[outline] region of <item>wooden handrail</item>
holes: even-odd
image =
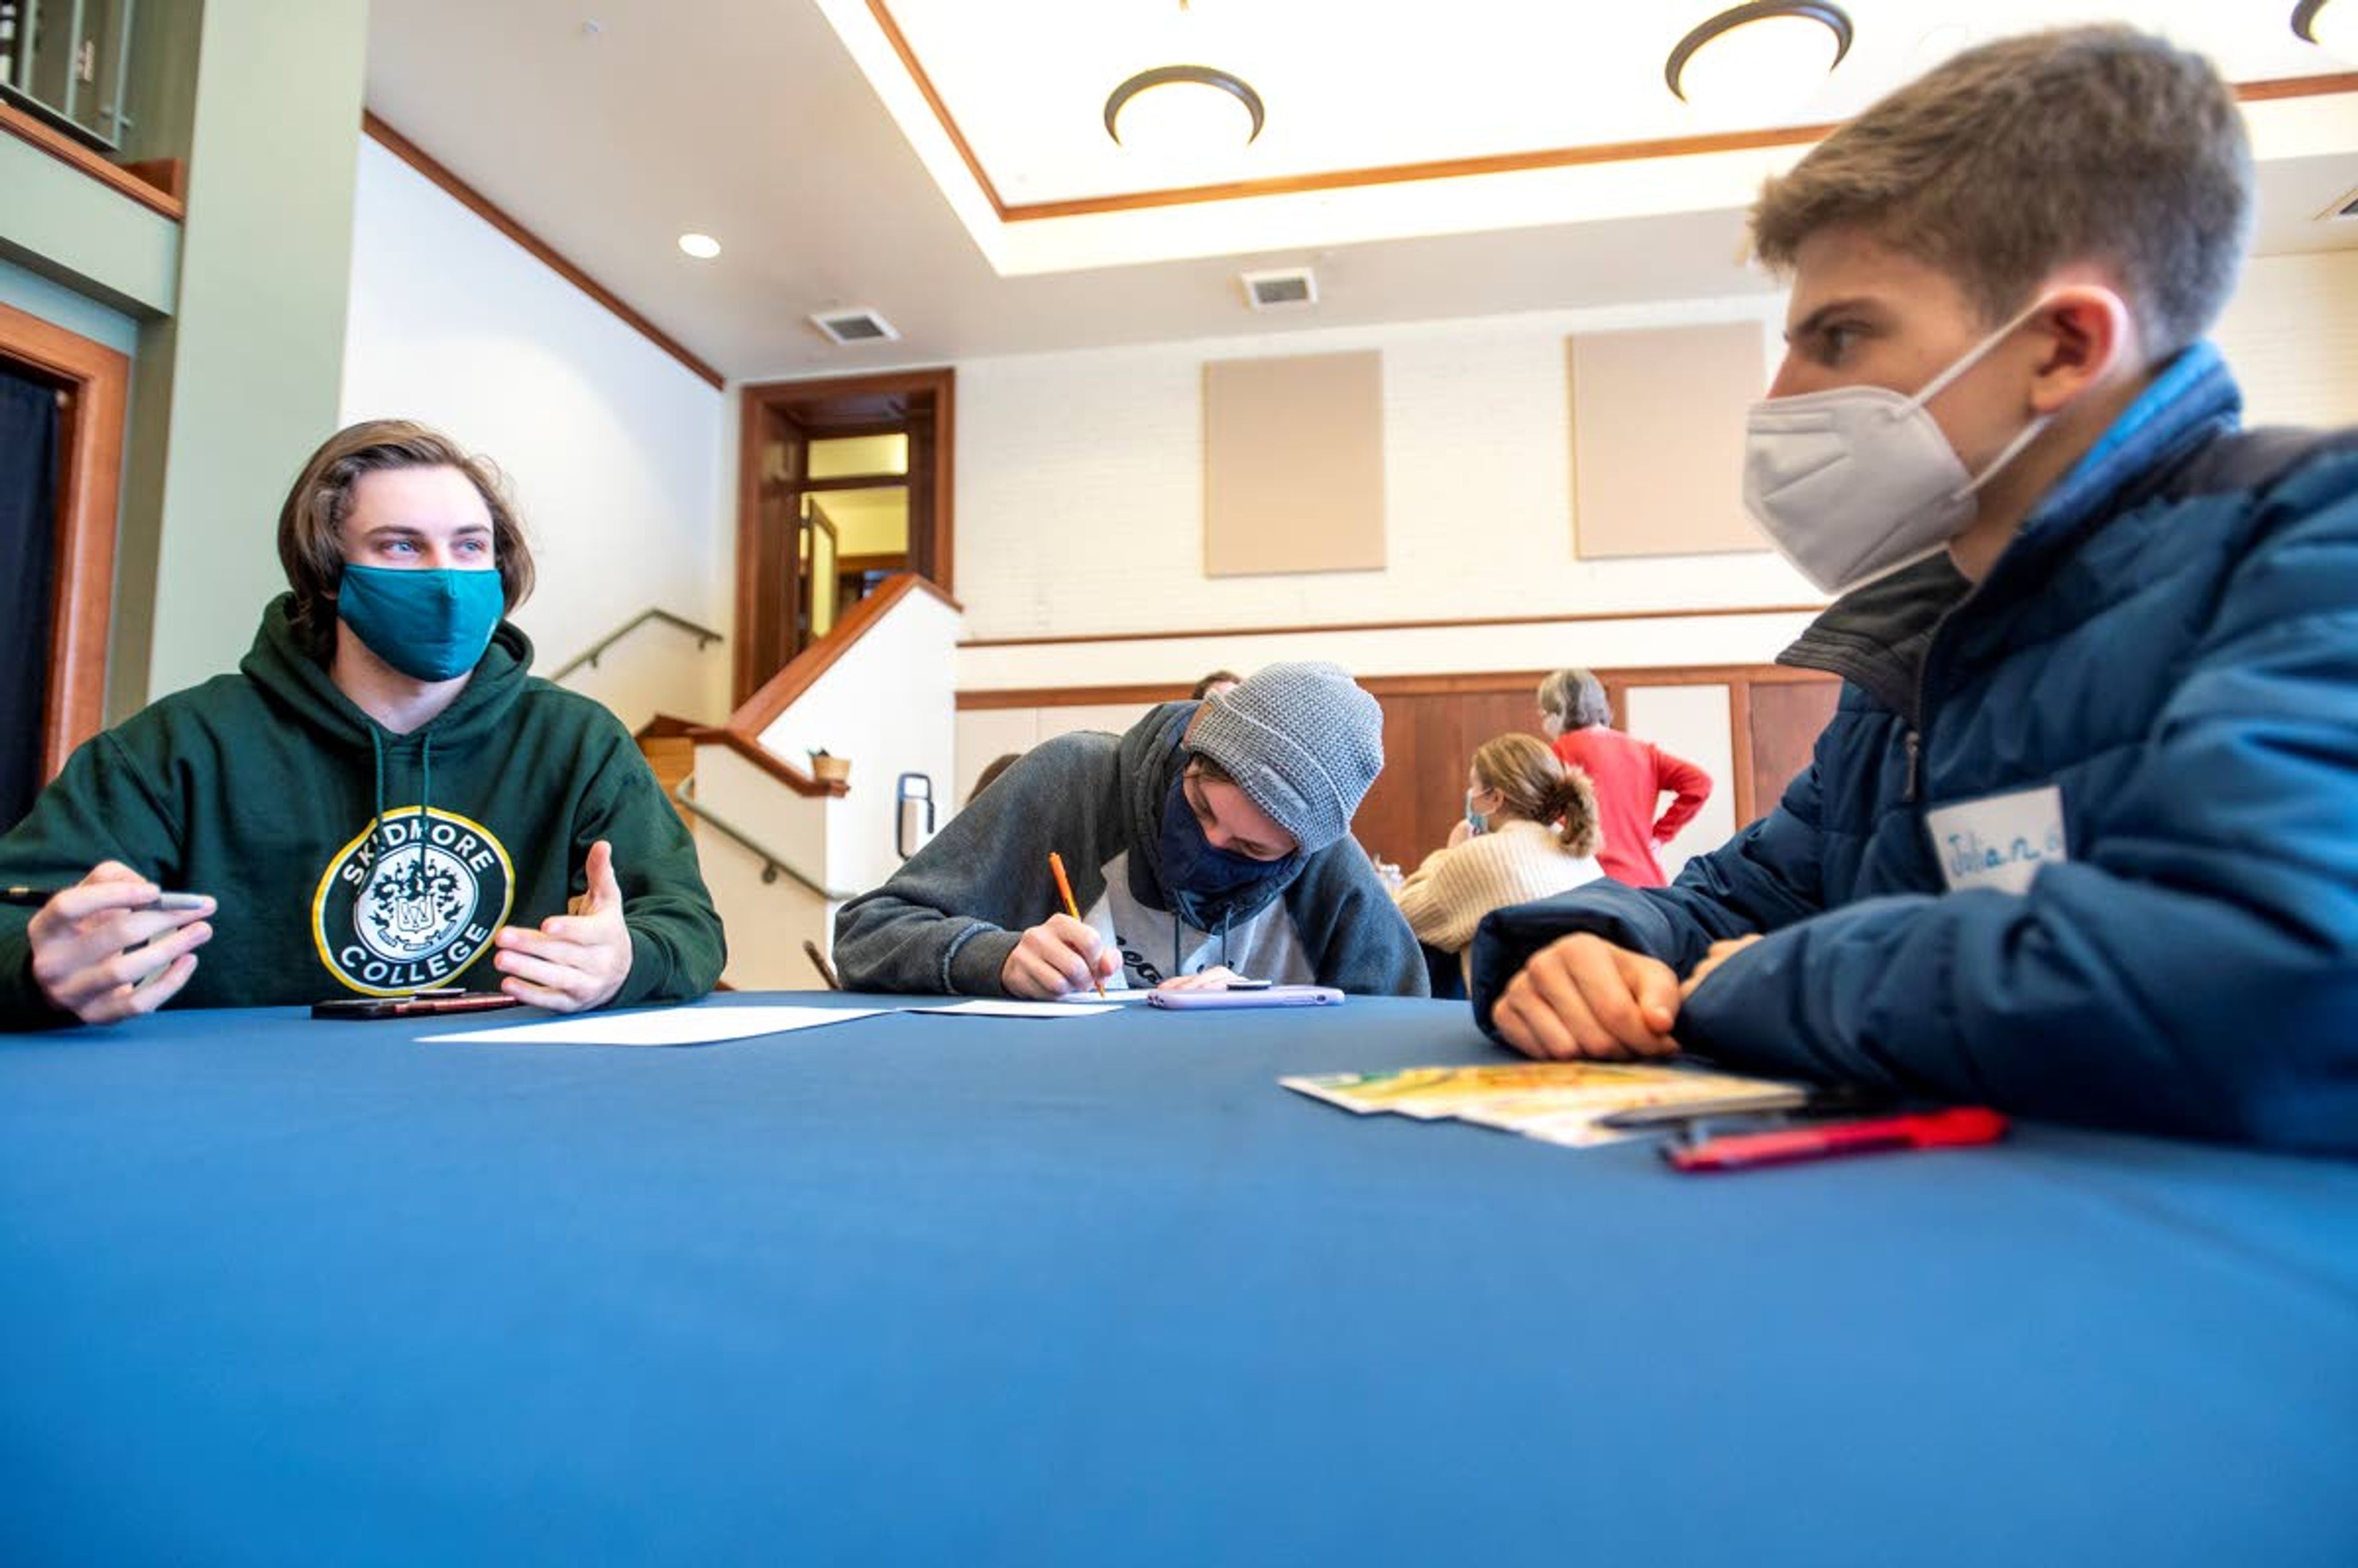
[[[146,176],[159,174],[169,187],[185,180],[185,169],[174,167],[179,160],[148,160],[135,166],[120,166],[15,105],[0,103],[0,132],[11,135],[173,222],[179,223],[185,220],[186,202],[179,195],[151,181]]]
[[[830,796],[838,797],[849,793],[847,780],[820,780],[795,767],[761,745],[757,739],[729,725],[690,728],[686,734],[698,744],[721,744],[799,795],[810,797]]]

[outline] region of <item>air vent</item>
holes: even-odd
[[[2320,222],[2347,222],[2358,220],[2358,188],[2345,193],[2317,216]]]
[[[1239,275],[1250,308],[1256,310],[1307,307],[1315,304],[1318,297],[1314,275],[1309,267],[1243,273]]]
[[[899,340],[900,333],[875,310],[865,308],[815,315],[809,319],[817,328],[832,341],[839,345],[852,345],[869,342]]]

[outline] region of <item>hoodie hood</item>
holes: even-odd
[[[1132,895],[1153,907],[1174,913],[1199,931],[1217,932],[1225,923],[1240,924],[1282,896],[1287,887],[1302,874],[1309,858],[1298,853],[1274,865],[1271,875],[1228,894],[1202,895],[1164,884],[1160,846],[1163,805],[1172,784],[1194,754],[1184,745],[1186,730],[1203,703],[1179,700],[1156,707],[1120,738],[1118,753],[1122,808],[1129,835],[1128,874]]]
[[[409,736],[395,736],[385,731],[334,684],[324,663],[313,657],[290,623],[293,594],[281,594],[267,606],[253,644],[239,668],[263,689],[268,700],[336,746],[372,751],[375,741],[395,747],[428,741],[444,756],[461,754],[503,728],[524,689],[534,651],[527,636],[503,620],[461,694],[447,709]]]

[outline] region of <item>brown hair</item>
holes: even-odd
[[[1196,682],[1191,692],[1191,700],[1205,700],[1212,686],[1221,683],[1241,684],[1242,677],[1231,671],[1221,669],[1207,674]]]
[[[1000,755],[985,765],[977,777],[967,797],[968,805],[986,788],[1022,758],[1022,752],[1010,752]]]
[[[2043,277],[2072,263],[2096,263],[2115,274],[2153,361],[2166,358],[2206,331],[2232,291],[2251,230],[2254,175],[2248,141],[2234,94],[2206,59],[2124,26],[2071,27],[2006,38],[1962,52],[1878,102],[1810,152],[1790,174],[1768,180],[1750,213],[1754,250],[1773,269],[1790,271],[1801,243],[1818,231],[1848,225],[1952,276],[1991,326],[2026,306]]]
[[[1561,718],[1566,730],[1610,724],[1611,705],[1600,681],[1589,671],[1571,666],[1546,676],[1538,689],[1537,702],[1542,711]]]
[[[449,438],[421,424],[405,420],[376,420],[352,425],[333,435],[312,454],[287,496],[279,518],[278,552],[294,600],[289,622],[319,653],[331,643],[336,614],[334,603],[345,560],[341,532],[352,509],[354,487],[364,473],[392,470],[446,466],[462,472],[481,496],[492,519],[494,563],[502,580],[505,610],[511,612],[528,597],[534,583],[534,566],[521,519],[506,492],[503,478],[490,460],[466,451]]]
[[[1515,817],[1554,826],[1564,849],[1576,856],[1594,855],[1600,842],[1595,798],[1591,783],[1582,770],[1565,766],[1541,739],[1523,733],[1507,733],[1484,743],[1472,756],[1472,773],[1483,787],[1499,792],[1508,812]]]

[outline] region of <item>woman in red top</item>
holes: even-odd
[[[1585,669],[1569,668],[1555,672],[1541,682],[1538,695],[1543,725],[1559,760],[1587,773],[1594,785],[1603,840],[1596,857],[1606,874],[1632,886],[1660,886],[1666,881],[1655,852],[1693,817],[1711,794],[1713,781],[1700,767],[1610,727],[1610,706],[1600,682]],[[1676,795],[1670,807],[1655,815],[1664,791]]]

